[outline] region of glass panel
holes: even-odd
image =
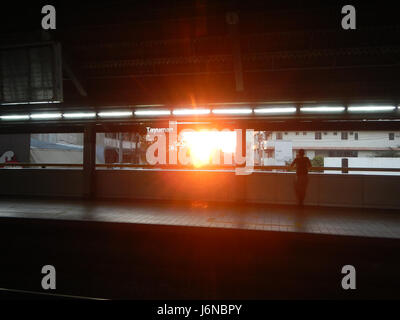
[[[13,164],[13,166],[7,166],[4,168],[15,168],[30,167],[23,164],[83,164],[83,133],[41,133],[39,134],[0,134],[0,163],[6,163]],[[52,168],[52,166],[35,166],[31,168]],[[21,166],[15,166],[15,164],[21,164]]]

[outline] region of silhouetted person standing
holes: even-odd
[[[308,171],[312,166],[311,162],[309,158],[304,156],[305,153],[303,149],[300,149],[296,157],[290,166],[290,168],[296,167],[296,171],[295,190],[297,197],[299,206],[303,206],[305,196],[308,183]]]

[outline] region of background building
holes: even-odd
[[[296,154],[299,149],[304,149],[307,155],[310,159],[315,160],[315,164],[328,165],[324,162],[331,158],[393,158],[395,162],[400,162],[400,131],[386,132],[388,131],[289,131],[282,131],[278,132],[258,132],[256,136],[258,140],[256,156],[256,161],[261,164],[270,165],[281,165],[282,161],[276,160],[276,146],[286,142],[286,147],[291,154],[291,160],[295,158]],[[385,165],[382,160],[375,163],[389,167],[389,162]],[[358,163],[354,159],[353,164]]]

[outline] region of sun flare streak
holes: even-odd
[[[192,163],[196,167],[200,167],[211,163],[212,159],[222,153],[234,153],[236,149],[236,133],[233,131],[198,131],[192,132],[182,132],[182,141],[184,145],[188,147]]]

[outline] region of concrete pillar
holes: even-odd
[[[244,203],[248,200],[246,199],[247,191],[247,176],[245,175],[237,175],[235,176],[236,182],[236,201],[239,203]],[[242,156],[246,158],[246,128],[242,127],[244,128],[241,128],[242,142],[241,140],[242,146]],[[240,166],[246,166],[246,162],[245,164]]]
[[[123,163],[123,138],[124,132],[123,134],[122,132],[118,134],[119,140],[119,144],[118,161],[119,163]]]
[[[239,18],[237,12],[228,12],[226,15],[226,21],[228,25],[230,39],[231,41],[232,52],[234,72],[235,77],[236,89],[239,92],[244,90],[243,79],[243,71],[241,54],[240,41],[239,33],[238,28]]]
[[[84,198],[90,199],[95,197],[95,186],[96,152],[96,133],[94,125],[89,125],[84,128],[84,137],[83,160],[83,165],[84,187]]]

